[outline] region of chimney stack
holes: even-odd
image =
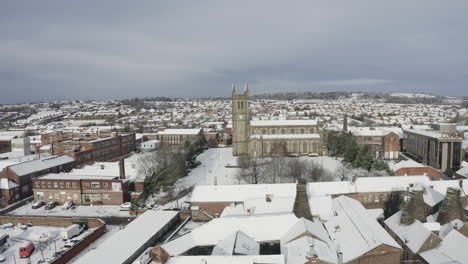
[[[126,177],[125,173],[125,169],[124,158],[121,158],[119,161],[119,178],[121,179],[125,179]]]

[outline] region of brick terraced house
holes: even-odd
[[[70,201],[78,205],[102,204],[107,205],[119,205],[128,200],[128,185],[127,180],[114,176],[94,175],[84,175],[66,174],[49,174],[33,180],[34,201],[57,202],[60,204]]]

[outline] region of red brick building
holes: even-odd
[[[60,133],[43,135],[41,140],[43,144],[52,144],[50,151],[53,154],[64,154],[74,158],[78,167],[98,161],[107,161],[119,158],[130,153],[136,149],[136,138],[134,133],[124,134],[119,134],[114,132],[110,134],[90,134],[80,133],[66,134]]]
[[[69,174],[50,174],[33,180],[33,189],[35,202],[41,201],[48,202],[54,201],[62,204],[69,201],[79,205],[99,204],[116,205],[120,205],[129,199],[128,194],[128,187],[127,180],[114,176],[93,176]]]
[[[9,180],[17,185],[18,191],[11,189],[7,195],[0,197],[4,204],[10,204],[19,200],[23,199],[32,195],[32,180],[48,173],[57,173],[71,170],[75,166],[75,162],[73,158],[64,155],[62,156],[57,156],[33,160],[29,160],[24,162],[9,165],[5,167],[0,172],[0,178]]]
[[[395,133],[391,131],[380,129],[366,128],[368,129],[356,129],[351,131],[352,135],[356,138],[357,142],[362,145],[368,145],[370,153],[374,156],[379,158],[394,159],[398,159],[400,150],[400,137]]]
[[[391,168],[394,172],[395,176],[409,176],[426,175],[432,180],[439,180],[441,175],[440,171],[431,167],[417,162],[412,160],[405,160],[407,161],[402,161],[391,166]]]

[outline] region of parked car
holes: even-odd
[[[32,254],[35,249],[35,246],[33,242],[29,241],[27,242],[26,242],[21,246],[19,248],[19,254],[21,258],[28,257]]]
[[[127,203],[122,204],[119,209],[121,211],[129,211],[131,207],[131,203],[129,202],[125,202]]]
[[[45,205],[45,210],[50,210],[56,207],[57,204],[58,206],[58,203],[54,201],[55,202],[51,202],[47,203],[46,207]]]
[[[13,228],[15,224],[13,223],[7,223],[2,225],[1,224],[0,229],[6,229]]]
[[[37,209],[45,205],[46,204],[42,201],[37,202],[33,203],[32,208],[33,209]]]
[[[70,202],[66,202],[62,205],[62,209],[64,210],[67,210],[71,208],[74,204],[73,203],[69,201]]]

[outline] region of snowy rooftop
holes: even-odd
[[[86,264],[119,263],[123,263],[153,236],[178,215],[178,212],[170,211],[155,211],[149,210],[134,220],[123,229],[118,231],[104,241],[95,249],[90,251],[75,262],[77,264]]]
[[[200,133],[201,129],[200,128],[197,128],[193,129],[165,129],[165,130],[158,133],[158,134],[163,135],[196,135]]]
[[[432,232],[423,225],[419,220],[415,220],[412,224],[408,225],[404,225],[400,224],[400,221],[402,213],[403,212],[399,211],[389,218],[383,222],[403,241],[407,241],[406,246],[410,248],[412,252],[418,252],[420,248],[421,248],[423,244],[432,233]]]
[[[269,194],[271,199],[280,198],[295,198],[296,194],[296,184],[246,184],[244,185],[201,185],[195,186],[191,196],[190,202],[226,202],[245,201],[249,199],[260,199],[265,200],[267,194]]]
[[[359,257],[382,244],[399,249],[401,248],[383,228],[376,220],[369,217],[365,209],[360,202],[345,196],[340,196],[340,197],[333,199],[333,205],[336,215],[328,220],[325,225],[332,240],[335,244],[339,245],[340,249],[343,253],[343,262],[348,262],[358,257]]]
[[[258,127],[281,126],[315,126],[319,123],[318,122],[317,120],[250,120],[250,125],[254,127]]]
[[[420,253],[420,255],[426,262],[430,264],[451,263],[465,263],[468,259],[468,250],[462,250],[468,248],[468,238],[457,231],[453,229],[436,248],[431,250]]]
[[[228,236],[240,230],[253,239],[258,242],[280,241],[280,239],[297,220],[297,217],[293,214],[283,214],[279,215],[256,216],[242,217],[230,217],[216,218],[205,224],[193,230],[189,233],[161,245],[164,250],[171,255],[179,255],[196,246],[212,246],[217,244]]]
[[[234,256],[179,256],[171,258],[166,264],[196,264],[200,263],[209,264],[253,264],[257,263],[274,264],[285,264],[284,257],[283,255],[269,255],[247,256],[241,256],[238,255]]]
[[[403,168],[412,168],[429,167],[426,165],[422,164],[410,159],[406,160],[404,160],[397,163],[391,162],[389,164],[390,169],[394,171],[396,171]]]
[[[318,134],[268,134],[266,135],[253,135],[249,138],[256,139],[262,139],[260,138],[267,139],[316,139],[320,138],[320,135]]]
[[[18,186],[19,185],[7,178],[1,178],[0,181],[0,189],[5,189],[7,190],[12,189]]]
[[[462,137],[457,135],[453,133],[449,133],[441,131],[422,130],[416,129],[406,129],[405,132],[408,132],[425,136],[440,139],[446,139],[444,138],[453,139],[463,139]]]
[[[412,184],[417,183],[422,183],[428,185],[431,183],[427,176],[390,176],[386,177],[358,177],[354,183],[351,181],[321,182],[307,183],[307,189],[308,197],[319,196],[333,195],[350,193],[365,192],[380,192],[403,191]]]
[[[96,162],[90,165],[86,165],[83,167],[78,169],[74,169],[68,174],[79,175],[84,175],[93,176],[91,175],[100,176],[120,176],[120,171],[119,162]],[[133,155],[124,160],[125,172],[126,179],[133,179],[137,178],[138,174],[138,169],[137,162],[138,158],[143,155]]]
[[[456,174],[457,174],[466,178],[468,178],[468,166],[466,166],[462,168],[457,171],[456,170]]]
[[[12,165],[9,167],[16,175],[20,176],[27,175],[31,173],[44,170],[69,163],[74,162],[74,159],[65,155],[60,156],[54,156],[52,157],[29,161],[17,164]]]
[[[64,173],[51,173],[46,175],[39,178],[39,179],[44,180],[80,180],[84,179],[99,180],[110,180],[118,178],[117,176],[94,175],[83,175]]]
[[[351,133],[355,136],[385,136],[391,132],[391,131],[386,130],[382,129],[378,129],[360,128],[353,128],[355,129],[350,129]]]

